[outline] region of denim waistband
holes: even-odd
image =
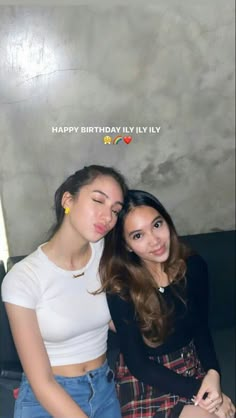
[[[81,382],[89,380],[88,379],[89,376],[91,378],[98,377],[101,375],[104,375],[109,369],[110,371],[108,364],[107,359],[106,359],[102,366],[98,367],[98,368],[87,371],[85,374],[77,376],[71,377],[64,376],[60,375],[56,375],[54,374],[55,379],[59,382],[61,381],[66,382],[64,381],[69,380],[71,382],[74,380],[78,381],[79,379]],[[23,372],[22,377],[22,383],[29,383],[29,382],[25,374]]]

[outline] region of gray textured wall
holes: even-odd
[[[29,252],[42,240],[53,220],[52,203],[53,192],[66,176],[83,165],[93,163],[112,165],[121,170],[128,178],[132,187],[142,188],[157,194],[171,213],[181,234],[234,229],[234,2],[221,0],[173,1],[160,0],[133,4],[96,4],[59,7],[29,7],[0,6],[0,190],[5,217],[10,253],[15,255]],[[116,127],[161,127],[160,133],[133,133],[131,144],[103,145],[103,133],[81,134],[81,126]],[[79,127],[77,133],[52,133],[52,127]]]

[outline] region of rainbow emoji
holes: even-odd
[[[121,141],[122,141],[123,138],[120,136],[118,136],[114,138],[113,143],[113,144],[117,144]]]

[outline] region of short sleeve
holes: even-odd
[[[27,258],[14,265],[10,271],[6,275],[3,280],[1,288],[2,301],[14,304],[20,306],[28,308],[35,309],[37,305],[39,299],[40,293],[40,285],[35,274],[32,270],[27,263]]]

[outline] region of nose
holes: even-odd
[[[160,238],[156,231],[154,232],[153,230],[151,233],[150,231],[149,242],[150,246],[153,247],[154,247],[160,243]]]
[[[103,221],[107,224],[109,224],[112,220],[112,212],[111,208],[107,207],[105,207],[103,208],[102,217]]]

